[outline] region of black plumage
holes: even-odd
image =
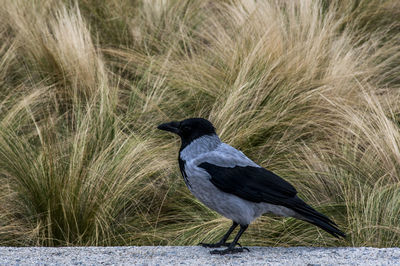
[[[327,217],[314,209],[297,196],[297,191],[291,184],[272,172],[258,165],[238,150],[227,144],[222,142],[216,134],[214,127],[209,121],[201,118],[191,118],[179,122],[175,121],[159,125],[158,128],[179,135],[181,139],[181,146],[178,159],[180,171],[188,188],[202,203],[233,221],[232,226],[218,243],[210,244],[201,243],[205,247],[215,247],[228,246],[226,250],[212,250],[212,254],[223,254],[241,252],[248,249],[242,247],[236,248],[239,239],[251,222],[264,213],[271,213],[282,216],[293,217],[306,221],[319,227],[336,237],[345,237],[344,233],[339,230],[336,224]],[[231,243],[226,242],[230,235],[237,226],[241,226],[239,232]]]
[[[307,218],[307,221],[320,227],[336,237],[340,236],[345,237],[345,234],[338,229],[336,224],[324,215],[318,212],[307,204],[296,195],[297,191],[291,184],[272,172],[264,168],[248,166],[244,167],[239,166],[231,167],[222,167],[206,162],[198,165],[209,173],[211,177],[210,181],[221,190],[252,202],[258,203],[263,202],[286,207],[295,211],[301,215]]]

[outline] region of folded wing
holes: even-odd
[[[198,166],[206,170],[211,177],[210,181],[222,191],[233,194],[241,198],[254,202],[263,202],[280,205],[285,205],[285,200],[295,197],[297,193],[296,189],[289,183],[272,172],[261,167],[249,166],[241,166],[227,167],[219,166],[209,162],[204,162],[198,165]]]
[[[198,166],[206,171],[210,176],[210,182],[223,191],[227,193],[233,194],[241,198],[249,201],[258,203],[263,202],[277,205],[281,205],[291,209],[303,217],[302,219],[320,227],[336,237],[340,236],[345,237],[344,233],[338,229],[336,224],[326,216],[318,212],[298,197],[296,189],[289,183],[272,172],[261,167],[249,166],[241,166],[225,167],[208,162],[201,162]]]

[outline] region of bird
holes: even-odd
[[[308,222],[321,228],[337,238],[346,236],[331,219],[314,209],[297,196],[297,190],[288,182],[274,173],[260,166],[250,159],[242,152],[220,140],[212,123],[205,118],[189,118],[181,121],[174,121],[158,125],[158,129],[176,134],[180,137],[181,141],[178,159],[179,167],[185,183],[192,194],[206,206],[232,221],[232,225],[219,242],[215,243],[199,243],[205,248],[215,248],[209,253],[222,255],[237,253],[250,250],[237,242],[248,227],[255,219],[264,214],[272,214],[285,217],[293,217]],[[240,228],[233,241],[228,243],[228,238],[238,225]],[[228,247],[225,249],[216,249],[221,247]]]

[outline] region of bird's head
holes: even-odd
[[[166,123],[160,124],[157,128],[161,130],[168,131],[176,134],[180,136],[182,141],[182,145],[186,145],[185,146],[194,140],[205,135],[211,135],[216,134],[215,129],[211,122],[205,119],[201,118],[190,118],[180,121],[174,121]]]

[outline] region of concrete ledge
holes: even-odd
[[[20,248],[8,247],[0,247],[0,265],[44,265],[97,265],[101,264],[109,265],[113,264],[122,265],[266,265],[305,265],[309,264],[326,265],[400,265],[400,248],[388,248],[384,249],[372,248],[329,248],[295,247],[289,248],[275,247],[249,247],[251,252],[246,252],[239,254],[221,256],[217,255],[210,255],[208,249],[200,247],[187,246],[162,246],[138,247],[75,247],[55,248],[33,247]]]

